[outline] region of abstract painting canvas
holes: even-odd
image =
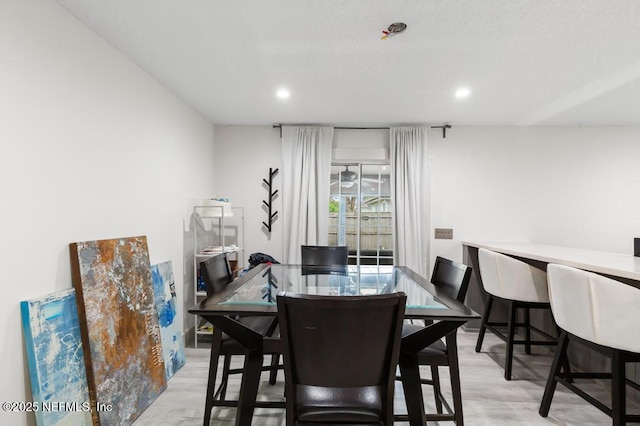
[[[185,364],[185,353],[181,330],[179,324],[175,321],[176,317],[176,313],[177,299],[171,261],[167,261],[151,266],[154,292],[163,349],[163,353],[166,379],[170,378]]]
[[[39,426],[61,425],[92,425],[90,410],[89,398],[75,295],[73,288],[41,298],[21,302],[21,312],[34,406],[39,408],[35,413],[36,421]]]
[[[90,398],[93,409],[92,414],[94,424],[113,425],[131,424],[159,395],[166,387],[165,372],[157,313],[154,300],[153,285],[146,236],[73,243],[70,247],[72,274],[76,295]]]

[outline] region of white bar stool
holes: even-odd
[[[640,422],[640,415],[626,415],[626,405],[625,384],[640,390],[638,384],[625,378],[625,367],[627,362],[640,362],[640,309],[640,289],[630,285],[590,272],[562,265],[549,264],[547,268],[551,308],[561,333],[539,411],[540,416],[547,417],[557,382],[562,384],[613,418],[613,425],[621,425],[629,421]],[[604,378],[611,379],[611,407],[607,406],[568,381],[560,372],[560,363],[562,358],[567,356],[568,341],[577,341],[611,358],[611,373],[571,373],[570,379],[590,378]]]
[[[550,309],[547,285],[547,279],[545,271],[534,267],[524,262],[503,254],[480,248],[478,252],[479,270],[483,286],[488,295],[476,345],[475,351],[480,353],[486,329],[491,331],[507,343],[505,362],[505,380],[511,380],[512,371],[513,349],[515,344],[525,344],[525,353],[531,354],[531,345],[554,345],[558,342],[554,337],[530,324],[530,309]],[[490,316],[494,300],[497,298],[506,301],[509,307],[509,313],[507,322],[500,322],[490,321]],[[515,332],[517,327],[525,327],[525,340],[515,340]],[[517,322],[517,311],[520,307],[524,309],[524,322]],[[547,340],[531,340],[531,330],[542,336]],[[506,336],[498,327],[508,327]]]

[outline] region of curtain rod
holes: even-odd
[[[391,127],[349,127],[335,126],[332,128],[343,130],[343,129],[350,130],[389,130]],[[446,130],[452,127],[450,124],[446,124],[438,126],[430,126],[431,129],[442,129],[443,134],[443,138],[446,138]],[[279,128],[282,137],[282,124],[274,124],[272,128]]]

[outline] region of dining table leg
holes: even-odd
[[[245,357],[240,389],[240,393],[237,405],[236,426],[250,426],[256,401],[263,360],[263,336],[232,318],[220,315],[201,315],[208,321],[214,325],[214,338],[211,355],[208,388],[205,406],[204,426],[210,426],[211,412],[214,401],[214,382],[216,375],[220,344],[223,331],[247,350]]]
[[[407,408],[409,423],[412,426],[421,426],[425,425],[426,419],[420,377],[417,353],[400,353],[399,366]]]
[[[243,375],[240,390],[235,426],[250,426],[252,419],[256,401],[263,359],[263,353],[262,348],[250,350],[245,356]]]
[[[210,357],[208,381],[203,424],[205,426],[210,426],[211,413],[213,405],[215,390],[215,384],[217,373],[218,362],[222,335],[222,331],[217,328],[214,328]]]
[[[443,320],[428,325],[420,329],[402,337],[400,354],[398,363],[405,396],[409,421],[411,426],[424,426],[426,421],[422,390],[420,377],[418,357],[419,351],[428,346],[437,340],[442,338],[453,332],[459,327],[464,324],[467,320]]]

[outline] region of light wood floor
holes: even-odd
[[[558,385],[548,418],[539,417],[538,411],[552,357],[548,348],[534,346],[532,355],[526,355],[521,347],[516,349],[512,382],[503,379],[504,343],[488,331],[481,354],[474,351],[477,333],[460,330],[458,336],[464,415],[466,425],[604,425],[611,424],[610,418],[562,386]],[[135,421],[135,426],[168,425],[201,425],[202,421],[210,350],[187,348],[187,364],[169,381],[168,387],[152,405]],[[266,409],[255,409],[253,425],[284,425],[284,410]],[[259,397],[263,399],[283,399],[283,377],[281,371],[278,384],[269,386],[264,373]],[[212,413],[212,425],[233,424],[236,409],[215,407]],[[599,395],[608,405],[609,397],[602,383],[586,383],[588,391]],[[401,385],[396,383],[396,412],[405,412],[404,401]],[[238,377],[231,379],[228,396],[237,396],[240,381]],[[433,409],[433,398],[429,388],[424,386],[425,403]],[[441,382],[448,387],[448,369],[441,369]],[[631,409],[637,413],[637,405],[631,405]],[[425,378],[429,376],[428,368],[424,369]]]

